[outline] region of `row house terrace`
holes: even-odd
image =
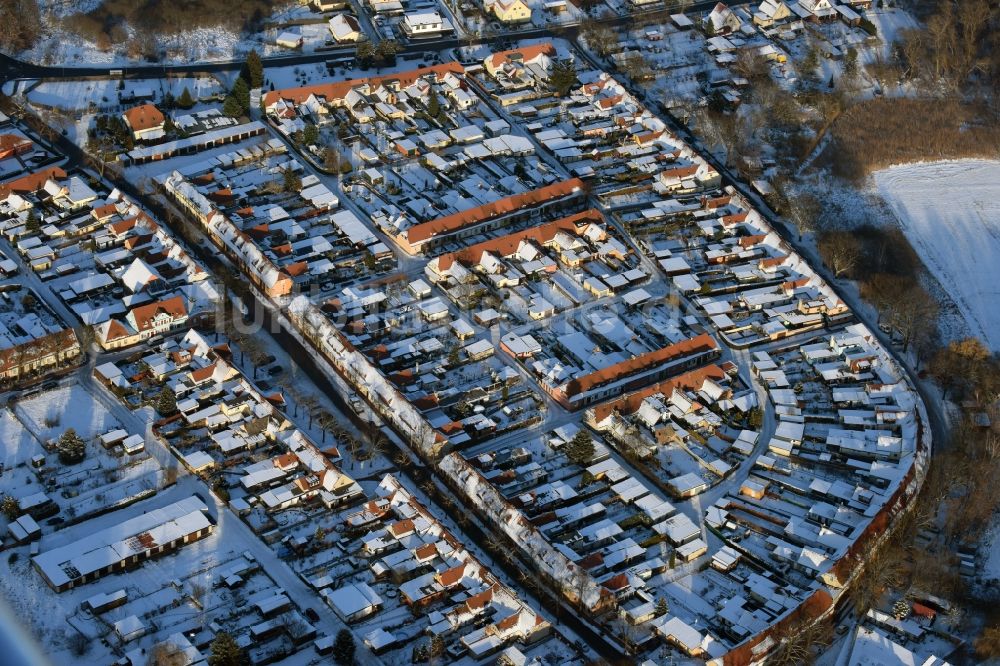
[[[460,108],[469,108],[475,104],[475,97],[468,92],[464,80],[465,69],[459,62],[450,62],[395,74],[317,84],[309,86],[271,91],[264,94],[262,104],[264,111],[283,133],[289,134],[303,127],[300,118],[306,118],[314,124],[320,125],[332,109],[344,109],[354,121],[362,123],[372,122],[379,118],[392,119],[414,114],[409,102],[418,102],[421,108],[425,107],[432,83],[443,86],[444,92]]]
[[[187,253],[181,245],[140,207],[117,191],[99,194],[80,179],[54,168],[13,184],[0,209],[4,233],[30,267],[36,271],[54,296],[59,298],[85,324],[103,331],[98,340],[107,348],[127,346],[180,325],[188,319],[212,316],[217,293],[207,273]],[[155,317],[158,310],[168,313],[167,319]]]
[[[504,307],[522,321],[544,319],[556,313],[602,297],[631,290],[638,304],[642,292],[639,286],[648,279],[630,248],[615,236],[598,211],[590,210],[480,243],[432,259],[425,268],[425,273],[430,280],[444,289],[447,296],[461,306],[468,305],[469,297],[484,289],[503,296]]]
[[[368,358],[369,362],[429,420],[429,424],[448,437],[450,445],[457,446],[537,422],[540,398],[518,374],[498,357],[486,331],[472,325],[467,318],[454,314],[443,299],[433,295],[429,284],[419,279],[408,283],[398,280],[365,290],[348,288],[323,305],[324,312],[343,332],[344,337]]]
[[[677,374],[717,358],[721,352],[715,340],[708,334],[700,335],[629,358],[592,372],[575,376],[565,382],[547,389],[556,400],[567,409],[575,411],[673,374]]]
[[[586,414],[587,422],[623,452],[648,462],[646,469],[673,498],[682,499],[699,494],[723,481],[751,454],[760,434],[748,428],[748,415],[757,405],[757,395],[748,387],[741,387],[732,364],[727,362],[729,372],[714,364],[695,369],[654,385],[589,409]]]
[[[378,272],[392,264],[392,253],[352,211],[338,210],[339,200],[316,176],[304,176],[297,191],[283,191],[282,181],[286,170],[300,171],[301,167],[295,160],[286,160],[272,154],[254,162],[224,163],[205,163],[189,169],[183,174],[175,171],[163,184],[171,194],[201,219],[214,238],[257,277],[263,290],[272,295],[282,295],[294,289],[304,291],[313,286],[331,288],[334,282]]]
[[[0,379],[10,382],[20,380],[35,373],[43,373],[78,358],[81,350],[75,331],[64,322],[29,288],[14,287],[0,293]]]
[[[345,532],[354,536],[359,547],[354,556],[366,564],[361,577],[339,586],[329,585],[328,577],[314,579],[321,595],[340,617],[363,633],[371,627],[379,627],[366,635],[366,641],[378,654],[403,647],[385,628],[396,624],[396,603],[409,610],[407,624],[415,624],[426,637],[442,639],[450,659],[466,657],[478,660],[495,654],[507,646],[517,644],[526,650],[549,639],[554,633],[551,624],[492,573],[393,476],[387,475],[380,482],[373,497],[358,510],[344,515]],[[376,591],[387,587],[399,593],[384,596]]]
[[[528,192],[509,196],[493,202],[440,217],[399,229],[388,229],[396,243],[409,254],[427,254],[447,243],[521,223],[573,211],[581,206],[586,195],[583,182],[578,179],[569,179]]]

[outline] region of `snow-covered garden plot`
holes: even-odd
[[[0,413],[0,454],[0,461],[6,469],[26,463],[34,456],[42,453],[42,449],[37,441],[12,414],[8,409]]]
[[[102,111],[113,111],[133,104],[122,100],[136,99],[152,93],[154,102],[160,100],[169,93],[178,98],[186,88],[195,99],[209,98],[224,93],[223,88],[217,79],[205,77],[185,77],[170,79],[128,79],[122,85],[116,79],[48,81],[43,82],[26,94],[32,104],[67,109],[86,109],[92,104]]]
[[[73,428],[80,437],[87,441],[121,426],[120,422],[104,407],[90,391],[80,384],[73,384],[38,394],[27,400],[18,403],[15,409],[17,415],[30,431],[43,442],[59,438],[68,428]]]
[[[159,463],[145,451],[126,456],[117,445],[113,451],[101,445],[99,436],[121,427],[120,423],[95,400],[92,394],[79,384],[44,393],[17,406],[17,416],[6,410],[0,419],[0,435],[4,442],[4,461],[8,468],[18,466],[0,478],[0,491],[19,499],[44,491],[58,509],[52,509],[64,520],[79,520],[86,516],[129,503],[155,492],[165,485],[167,478]],[[56,440],[69,428],[74,428],[85,443],[85,458],[77,463],[63,464],[56,453],[44,450],[40,443]],[[36,466],[27,464],[36,455],[43,455],[45,459]],[[127,433],[122,429],[116,439],[124,439]]]
[[[236,530],[226,530],[226,542],[221,541],[222,526],[205,538],[185,545],[170,556],[154,559],[124,573],[108,575],[58,594],[47,586],[32,564],[25,547],[5,553],[0,564],[0,592],[55,664],[109,663],[131,650],[150,652],[154,645],[182,634],[207,655],[207,644],[212,640],[212,622],[235,636],[249,638],[251,628],[265,620],[256,603],[283,591],[262,564],[246,553],[254,546]],[[82,538],[167,505],[191,492],[187,487],[42,537],[41,553],[73,543]],[[253,649],[293,652],[310,648],[307,641],[295,647],[283,631],[255,641]],[[103,595],[113,596],[124,590],[125,604],[97,612],[90,610],[88,600],[96,601]],[[307,623],[294,603],[276,614],[288,626]],[[145,631],[117,631],[115,624],[124,629],[137,621]],[[227,577],[232,587],[221,584]]]
[[[950,294],[961,310],[971,333],[981,338],[995,351],[1000,351],[1000,216],[1000,161],[961,160],[893,166],[875,174],[875,185],[898,216],[904,232],[927,267]]]

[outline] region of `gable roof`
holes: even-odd
[[[152,328],[152,320],[161,312],[165,312],[175,319],[185,317],[187,313],[183,298],[179,295],[168,299],[136,307],[129,312],[131,318],[135,323],[136,331],[141,332]]]
[[[568,384],[563,387],[563,392],[569,397],[582,393],[599,386],[628,376],[671,360],[694,353],[718,348],[714,339],[705,332],[695,337],[657,349],[617,363],[584,376],[577,379],[575,388],[571,393]]]
[[[33,143],[26,138],[16,134],[5,133],[0,135],[0,153],[4,153],[10,151],[18,151],[28,149]]]
[[[424,76],[433,75],[440,79],[449,73],[464,74],[465,68],[460,63],[454,61],[394,74],[388,74],[380,76],[325,83],[266,92],[264,96],[264,108],[269,107],[281,99],[297,104],[303,103],[312,95],[325,98],[327,102],[343,99],[351,89],[366,85],[372,88],[377,88],[384,85],[397,84],[401,88],[405,88]]]
[[[456,261],[464,265],[471,266],[479,263],[484,253],[489,252],[504,256],[508,256],[516,252],[522,242],[528,240],[543,244],[551,241],[560,230],[578,235],[591,223],[603,223],[603,217],[600,212],[594,209],[585,211],[508,235],[474,244],[456,252],[442,255],[435,260],[439,271],[447,270]]]
[[[721,380],[726,376],[724,371],[717,365],[713,364],[693,370],[651,386],[594,407],[593,412],[595,422],[599,423],[612,414],[615,410],[623,414],[630,414],[638,410],[646,398],[657,394],[672,395],[675,390],[699,390],[706,380]]]
[[[512,60],[519,60],[525,62],[531,61],[538,56],[543,54],[551,57],[555,55],[555,49],[550,42],[526,46],[521,48],[503,51],[492,54],[488,59],[492,68],[496,69],[500,67],[506,62]]]
[[[440,584],[446,588],[450,587],[458,583],[464,575],[466,563],[463,563],[459,565],[438,573],[437,577]]]
[[[97,337],[102,342],[109,342],[129,337],[132,333],[123,323],[116,319],[112,318],[98,326],[97,331]]]
[[[35,192],[43,188],[45,184],[48,180],[61,180],[67,178],[67,173],[62,169],[58,167],[51,167],[21,177],[0,185],[0,200],[6,199],[11,193],[26,193]]]
[[[583,189],[585,183],[577,177],[530,191],[506,197],[493,202],[472,208],[412,226],[404,232],[406,241],[411,244],[423,242],[436,235],[447,233],[518,210],[563,197]]]

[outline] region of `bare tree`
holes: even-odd
[[[818,240],[817,247],[824,261],[838,278],[851,273],[857,264],[862,254],[862,245],[854,234],[844,231],[832,231],[823,233]]]
[[[919,283],[914,283],[899,294],[891,306],[889,320],[900,332],[903,336],[903,352],[908,351],[910,344],[920,340],[935,328],[938,314],[938,303]]]
[[[187,655],[175,644],[168,642],[163,642],[155,645],[150,651],[146,661],[146,666],[183,666],[188,662]]]
[[[828,623],[810,622],[797,624],[789,628],[776,638],[778,645],[769,657],[766,663],[781,666],[788,666],[815,663],[817,652],[830,643],[830,628]]]
[[[580,33],[587,43],[587,45],[602,57],[609,55],[617,45],[618,41],[615,32],[607,26],[594,20],[589,19],[582,22]]]

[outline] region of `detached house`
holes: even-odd
[[[410,38],[426,38],[438,36],[445,30],[444,22],[440,14],[435,12],[406,13],[400,26],[405,35]]]
[[[175,296],[169,299],[133,308],[128,314],[126,319],[136,332],[141,340],[166,332],[184,323],[188,319],[187,311],[183,298],[179,296]]]
[[[708,33],[716,35],[723,35],[739,31],[742,26],[742,21],[726,4],[719,2],[705,18],[703,24]]]
[[[164,130],[165,116],[155,105],[147,103],[130,109],[123,114],[123,118],[131,131],[135,140],[140,141],[155,140],[164,137]]]
[[[791,16],[792,13],[788,6],[781,0],[764,0],[759,6],[753,17],[753,23],[758,26],[765,28],[769,27]]]
[[[531,9],[523,0],[493,0],[485,5],[488,12],[493,14],[500,22],[508,24],[514,24],[530,22],[532,14]]]
[[[555,56],[555,48],[549,43],[531,45],[516,49],[494,53],[484,60],[484,68],[489,75],[495,78],[502,73],[509,76],[517,70],[522,69],[528,70],[531,76],[541,79],[547,79],[551,61]]]
[[[356,18],[349,14],[339,14],[330,19],[329,24],[329,30],[336,42],[343,43],[357,42],[361,37],[362,33]]]
[[[806,20],[823,21],[828,21],[835,20],[838,15],[837,11],[829,0],[801,0],[798,4],[798,13],[800,17]]]
[[[112,318],[97,327],[97,342],[106,350],[116,349],[130,346],[183,325],[188,319],[187,309],[182,296],[175,296],[168,299],[135,307],[126,316],[124,321]]]

